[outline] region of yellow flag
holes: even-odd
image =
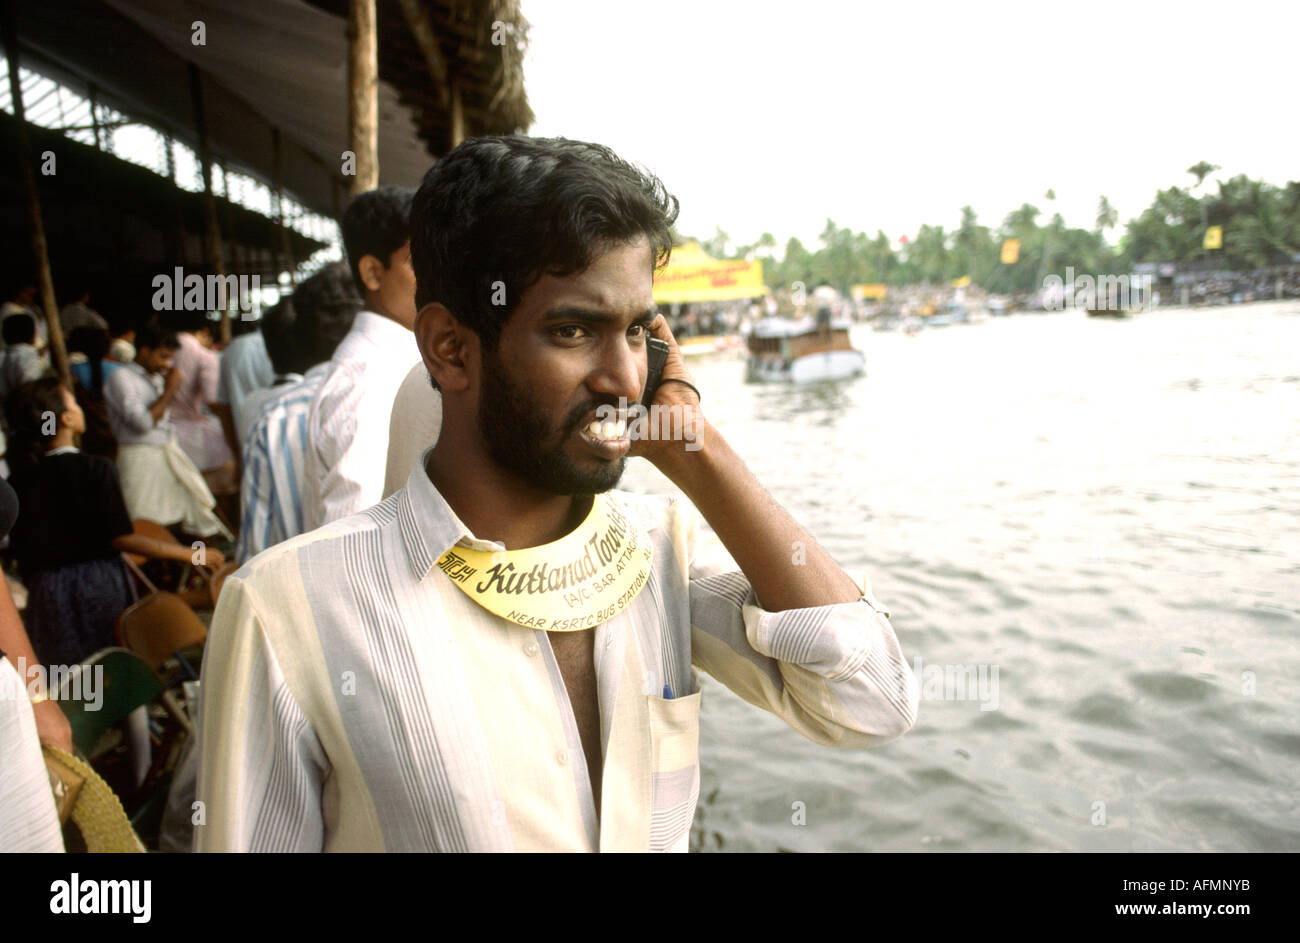
[[[1014,238],[1005,240],[1001,249],[1001,262],[1004,264],[1013,264],[1017,262],[1019,257],[1020,241]]]
[[[885,298],[887,293],[887,286],[883,283],[865,283],[863,284],[856,284],[851,286],[851,292],[855,298],[875,300],[881,300]]]
[[[1216,225],[1207,227],[1204,238],[1203,247],[1206,249],[1222,249],[1222,226]]]
[[[971,282],[971,276],[966,275],[952,281],[952,287],[958,288],[970,286]]]

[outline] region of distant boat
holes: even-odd
[[[865,370],[865,355],[852,346],[849,337],[850,322],[826,320],[820,323],[812,318],[793,320],[782,318],[766,318],[757,322],[747,339],[748,352],[747,377],[750,381],[769,382],[806,382],[841,379],[860,374]]]
[[[722,335],[704,335],[682,338],[678,338],[678,346],[683,356],[690,358],[701,358],[723,356],[737,356],[743,345],[738,334],[724,334]]]
[[[1119,300],[1113,305],[1109,304],[1107,299],[1098,297],[1089,305],[1081,305],[1086,311],[1088,317],[1123,319],[1129,318],[1146,310],[1147,306],[1140,301],[1130,302],[1127,298]]]

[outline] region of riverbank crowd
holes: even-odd
[[[7,582],[0,650],[29,667],[23,683],[33,696],[41,742],[72,752],[71,735],[54,702],[59,695],[28,679],[47,677],[45,667],[64,671],[120,644],[123,614],[158,587],[172,587],[196,611],[212,610],[223,577],[264,549],[373,505],[384,497],[389,421],[399,386],[410,373],[423,371],[413,336],[415,284],[408,245],[412,189],[385,187],[357,196],[340,222],[345,251],[357,264],[329,263],[264,312],[257,325],[218,350],[217,324],[207,310],[99,313],[93,305],[94,288],[84,285],[58,314],[70,360],[71,384],[64,385],[51,368],[46,321],[31,280],[11,283],[0,324],[0,403],[3,407],[1,471],[16,495],[18,512],[3,548]]]

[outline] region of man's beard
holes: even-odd
[[[548,450],[545,444],[552,432],[545,418],[533,409],[526,392],[514,383],[494,351],[484,357],[484,375],[477,420],[491,457],[501,467],[541,490],[562,495],[594,494],[611,490],[621,478],[626,462],[625,456],[595,471],[585,471],[575,466],[565,452],[565,447],[582,422],[604,403],[596,402],[575,409],[565,419],[556,444]]]

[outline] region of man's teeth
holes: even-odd
[[[594,419],[586,428],[587,433],[592,439],[611,441],[622,439],[625,435],[627,426],[625,420],[600,422]]]

